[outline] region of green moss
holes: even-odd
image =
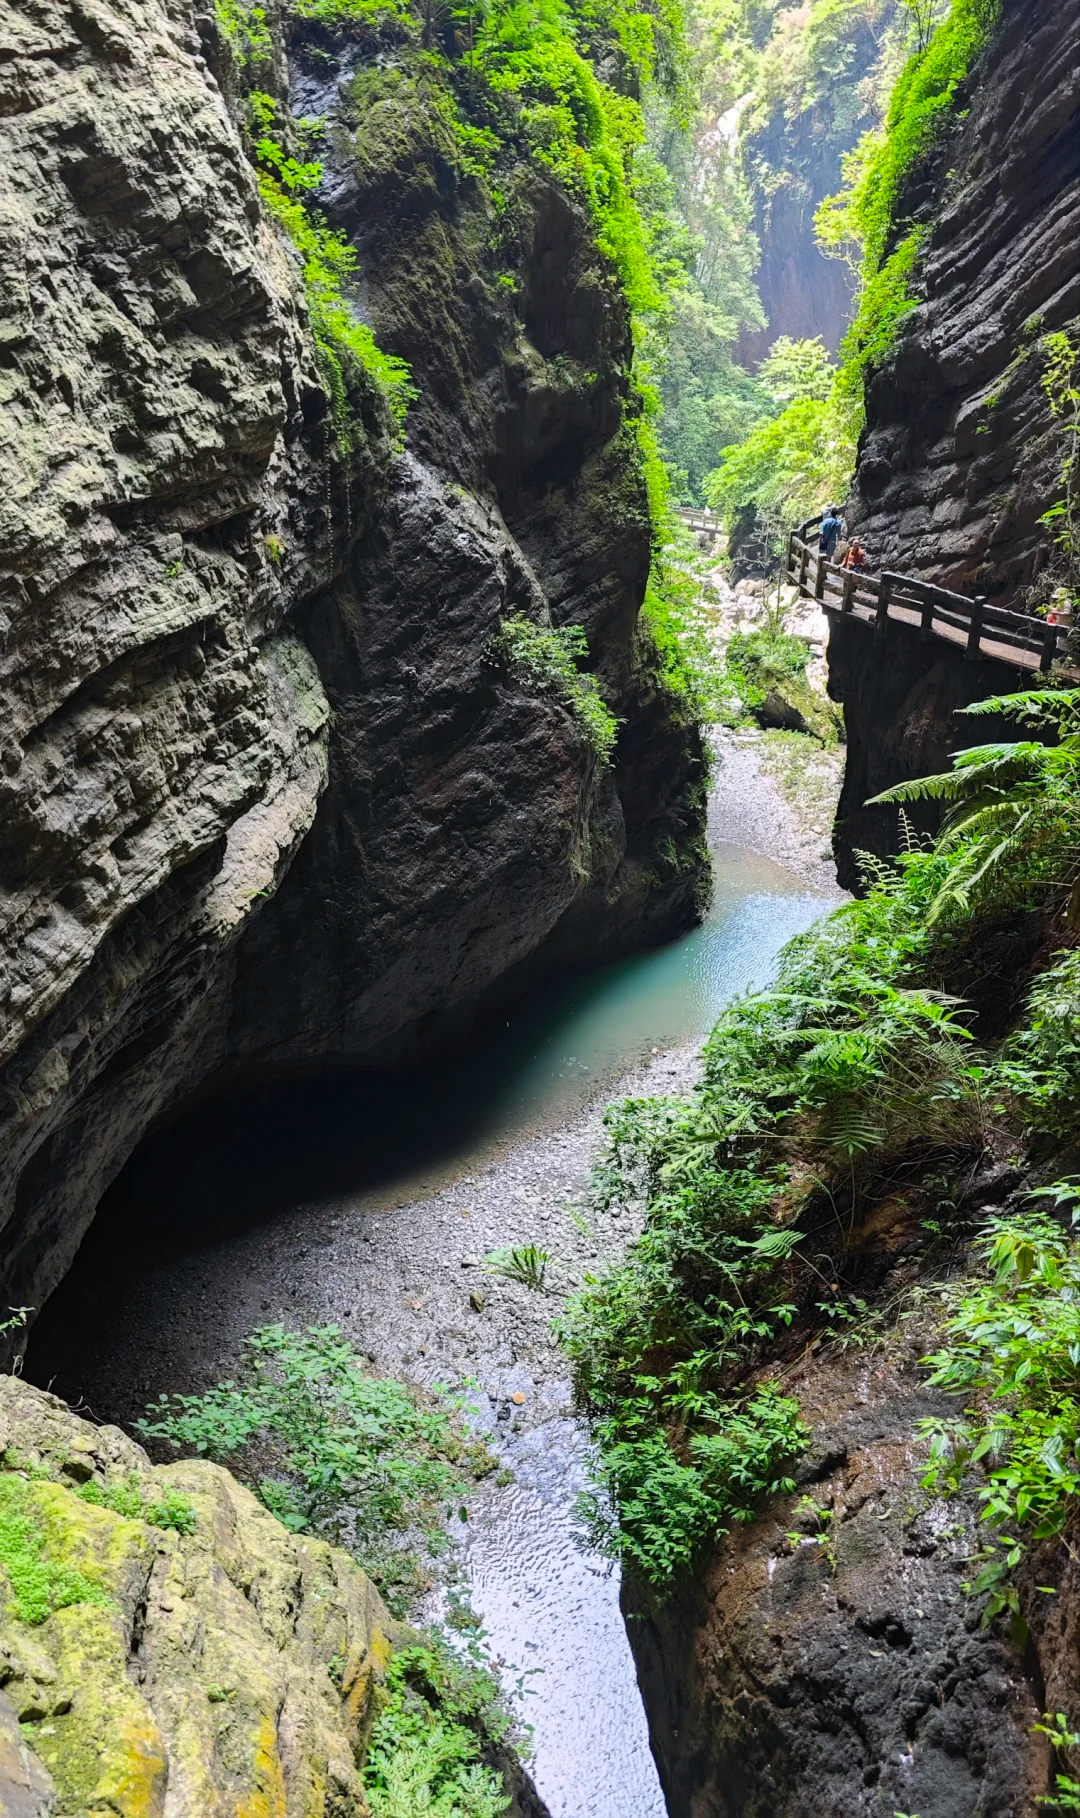
[[[35,1626],[43,1622],[55,1611],[79,1603],[107,1603],[112,1601],[100,1583],[53,1556],[55,1548],[49,1545],[49,1524],[42,1507],[38,1487],[16,1474],[3,1471],[0,1475],[0,1563],[11,1587],[11,1609],[18,1620]]]
[[[841,391],[859,415],[865,373],[882,363],[893,346],[899,325],[915,304],[909,284],[926,232],[904,216],[904,201],[916,172],[941,140],[954,115],[958,92],[996,25],[1001,0],[952,0],[951,8],[924,45],[909,58],[893,88],[884,127],[868,132],[844,161],[845,188],[822,204],[815,219],[819,240],[826,252],[841,253],[854,246],[861,257],[862,290],[857,316],[842,345]]]
[[[148,1499],[136,1477],[133,1473],[123,1485],[102,1486],[93,1480],[81,1486],[76,1493],[83,1501],[130,1519],[142,1520],[153,1526],[184,1534],[193,1533],[197,1525],[195,1511],[188,1500],[167,1485],[160,1497]]]
[[[594,677],[578,669],[578,664],[589,656],[585,633],[579,625],[555,629],[541,626],[522,618],[510,618],[503,623],[495,643],[497,655],[531,686],[562,699],[577,719],[600,764],[611,763],[619,724],[604,702]]]

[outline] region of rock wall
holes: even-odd
[[[831,612],[827,653],[829,694],[843,704],[846,738],[844,777],[831,836],[839,883],[856,892],[861,888],[858,853],[886,857],[902,849],[900,810],[895,807],[866,807],[868,800],[899,781],[948,770],[953,752],[990,739],[1015,737],[1015,726],[992,717],[968,718],[958,711],[974,702],[1032,685],[1031,673],[987,658],[969,662],[960,649],[937,640],[923,641],[917,629],[891,621],[881,636],[869,622]],[[936,832],[945,809],[940,802],[911,803],[903,810],[917,834]]]
[[[912,1443],[917,1420],[950,1411],[945,1399],[927,1391],[915,1363],[916,1344],[905,1356],[851,1356],[806,1364],[785,1379],[814,1425],[814,1442],[798,1473],[798,1496],[774,1502],[762,1520],[735,1533],[682,1595],[657,1608],[631,1587],[623,1602],[670,1818],[863,1818],[863,1814],[917,1813],[920,1818],[1033,1818],[1048,1782],[1049,1750],[1031,1728],[1040,1718],[1038,1678],[1005,1639],[979,1634],[978,1617],[961,1588],[977,1538],[974,1510],[929,1500],[919,1488],[923,1448]]]
[[[1005,0],[998,33],[972,72],[951,134],[914,183],[899,213],[927,221],[928,236],[914,286],[919,303],[901,327],[893,354],[867,383],[866,419],[848,517],[869,550],[872,566],[921,576],[1023,611],[1045,602],[1058,574],[1053,542],[1040,518],[1058,499],[1069,431],[1050,407],[1044,384],[1051,334],[1066,331],[1077,341],[1080,304],[1080,112],[1074,76],[1080,54],[1080,16],[1059,0],[1033,14],[1021,0]],[[844,705],[849,755],[833,841],[840,880],[857,888],[856,850],[893,853],[899,844],[897,811],[863,807],[869,796],[899,781],[946,768],[952,751],[1009,732],[988,722],[957,718],[956,709],[980,698],[1034,684],[1030,672],[989,661],[967,662],[963,653],[891,623],[883,640],[833,613],[828,656],[831,694]],[[912,810],[916,827],[933,831],[941,817],[934,804]]]
[[[814,234],[814,215],[819,204],[842,186],[841,156],[858,140],[857,126],[840,137],[834,134],[827,104],[807,108],[792,121],[781,104],[764,127],[755,132],[743,148],[749,175],[757,196],[753,226],[761,245],[761,263],[755,279],[767,320],[766,329],[742,334],[737,349],[739,361],[752,366],[764,358],[773,342],[782,334],[796,339],[820,337],[831,353],[837,350],[852,314],[852,281],[846,264],[821,253]],[[777,185],[754,180],[760,164],[766,173],[781,172],[784,180]],[[867,46],[861,46],[863,68],[870,60]]]
[[[1024,0],[1004,0],[999,31],[969,77],[953,131],[928,169],[921,171],[899,213],[927,221],[930,229],[914,288],[920,304],[902,325],[893,354],[867,385],[867,417],[849,515],[877,565],[916,574],[1009,604],[1019,603],[1049,558],[1050,544],[1039,517],[1059,496],[1067,430],[1050,412],[1045,394],[1046,334],[1074,326],[1080,311],[1080,109],[1074,76],[1080,57],[1080,18],[1069,0],[1051,0],[1034,11]]]
[[[152,1120],[213,1076],[402,1054],[442,1036],[518,961],[577,958],[670,934],[695,919],[704,890],[701,746],[660,685],[637,619],[648,565],[648,511],[627,410],[630,339],[625,307],[580,210],[525,169],[515,201],[516,243],[494,251],[490,210],[429,109],[357,89],[355,45],[294,45],[295,106],[330,117],[321,202],[360,247],[359,297],[386,348],[411,360],[420,395],[401,451],[375,387],[351,375],[346,456],[313,353],[296,256],[268,220],[225,97],[236,71],[210,14],[196,20],[183,0],[29,0],[12,11],[0,82],[5,142],[0,240],[5,406],[0,430],[3,747],[0,763],[0,907],[4,1024],[0,1094],[0,1262],[8,1301],[38,1306],[64,1271],[105,1187]],[[624,726],[613,770],[600,771],[573,714],[490,660],[491,639],[507,614],[585,626],[595,672]],[[289,75],[279,43],[273,80],[283,96]]]

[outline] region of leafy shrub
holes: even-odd
[[[706,479],[706,497],[710,508],[718,512],[729,527],[740,510],[752,504],[774,550],[778,550],[790,527],[820,511],[827,499],[844,497],[854,465],[855,441],[846,411],[839,408],[831,391],[827,398],[797,398],[780,413],[754,427],[743,442],[721,451],[720,466]]]
[[[376,1721],[366,1760],[364,1780],[373,1818],[501,1818],[511,1807],[501,1775],[482,1761],[483,1749],[506,1739],[512,1726],[500,1698],[497,1682],[474,1663],[456,1657],[436,1635],[429,1635],[424,1643],[398,1650],[389,1664],[385,1689],[386,1701]]]
[[[986,1262],[987,1276],[949,1290],[945,1346],[927,1359],[931,1384],[970,1398],[961,1417],[920,1423],[931,1443],[926,1486],[950,1495],[974,1477],[983,1517],[1001,1541],[971,1587],[976,1592],[988,1592],[987,1620],[1004,1608],[1018,1609],[1018,1599],[1007,1578],[1028,1543],[1060,1535],[1080,1493],[1080,1394],[1080,1242],[1046,1211],[1029,1211],[991,1220],[977,1247]],[[1074,1188],[1064,1182],[1050,1195],[1066,1202],[1080,1198]]]
[[[138,1425],[142,1434],[229,1465],[254,1482],[262,1499],[283,1524],[296,1532],[310,1529],[349,1547],[380,1582],[391,1583],[398,1566],[392,1536],[420,1534],[429,1554],[437,1554],[445,1543],[440,1509],[459,1499],[469,1472],[487,1471],[493,1462],[483,1447],[465,1443],[451,1407],[425,1399],[396,1380],[371,1378],[350,1343],[333,1324],[297,1332],[272,1324],[249,1335],[244,1378],[224,1381],[204,1394],[162,1396]]]
[[[581,626],[545,627],[523,618],[505,619],[495,642],[496,653],[534,690],[555,695],[571,709],[600,764],[610,764],[617,738],[618,722],[605,704],[595,678],[577,667],[589,657],[586,635]]]
[[[1080,927],[1080,690],[1049,689],[987,699],[961,710],[972,715],[992,713],[1029,722],[1036,734],[1041,727],[1057,740],[1053,744],[1037,737],[968,748],[954,755],[952,771],[903,783],[872,799],[875,805],[937,799],[953,802],[939,838],[939,851],[952,858],[928,914],[930,923],[950,911],[964,912],[979,904],[1032,901],[1034,893],[1067,893],[1066,916],[1071,927]]]
[[[593,1491],[583,1511],[595,1536],[635,1571],[661,1587],[691,1564],[702,1544],[752,1514],[759,1499],[788,1485],[786,1466],[805,1440],[796,1403],[758,1375],[771,1345],[800,1310],[792,1296],[800,1265],[799,1207],[821,1189],[834,1209],[845,1192],[853,1208],[860,1177],[872,1178],[914,1145],[981,1146],[981,1070],[953,1003],[922,982],[931,940],[925,917],[948,861],[919,851],[879,873],[866,899],[846,905],[787,946],[776,987],[738,1002],[723,1015],[706,1044],[703,1084],[688,1097],[627,1101],[606,1113],[607,1149],[593,1181],[597,1204],[644,1202],[645,1228],[619,1265],[574,1296],[560,1325],[580,1404],[591,1414],[599,1453]]]
[[[1080,1091],[1080,948],[1055,953],[1054,962],[1039,976],[1030,991],[1023,1017],[1005,1044],[995,1066],[995,1077],[1019,1102],[1033,1127],[1066,1137],[1075,1130]]]
[[[214,0],[215,17],[222,35],[232,50],[237,65],[242,72],[268,62],[272,55],[272,39],[267,23],[265,7],[255,4],[246,4],[244,0]]]

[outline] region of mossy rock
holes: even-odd
[[[22,1734],[18,1745],[7,1736],[0,1708],[0,1810],[47,1812],[47,1796],[25,1790],[37,1774],[39,1789],[52,1781],[54,1818],[164,1818],[165,1808],[204,1818],[361,1818],[368,1810],[361,1778],[363,1756],[392,1644],[401,1635],[367,1577],[346,1554],[316,1539],[291,1534],[225,1470],[199,1459],[158,1468],[120,1430],[81,1422],[58,1399],[9,1376],[0,1379],[0,1683]]]

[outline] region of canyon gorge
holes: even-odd
[[[929,1378],[987,1233],[1033,1195],[1057,1225],[1030,1239],[1067,1310],[1076,1178],[1074,1085],[1021,1060],[1051,1022],[1072,1083],[1076,1016],[1071,778],[1025,799],[1038,825],[1028,895],[980,897],[975,862],[943,910],[941,796],[879,803],[980,742],[1023,738],[1004,708],[976,723],[959,710],[1047,680],[919,632],[831,612],[771,624],[775,566],[742,594],[675,533],[657,426],[696,243],[678,215],[680,157],[653,154],[690,117],[694,78],[670,72],[733,43],[763,58],[732,241],[757,231],[765,325],[725,328],[746,397],[780,335],[829,361],[793,407],[837,408],[855,370],[847,529],[893,569],[1028,613],[1069,611],[1080,347],[1080,17],[1070,4],[456,8],[394,0],[11,0],[0,19],[0,1810],[13,1818],[1030,1818],[1071,1809],[1080,1724],[1075,1426],[1044,1444],[1068,1491],[995,1578],[958,1377]],[[862,286],[812,240],[814,207],[847,179],[842,154],[901,130],[878,91],[930,63],[938,32],[980,20],[941,114],[902,167],[880,240],[879,278],[908,235],[914,254],[885,344],[863,339]],[[810,659],[842,714],[810,734],[771,730],[728,640]],[[870,1029],[884,1005],[906,1022],[829,1099],[788,1071]],[[341,1486],[365,1448],[383,1549]],[[766,60],[811,33],[796,106]],[[927,1475],[931,1429],[953,1432],[954,1475],[944,1489]],[[1070,702],[1080,675],[1073,634],[1047,687]],[[1006,871],[1028,881],[1025,821],[1011,820]],[[1044,975],[1065,979],[1041,1022],[1025,1008]],[[1048,1390],[1037,1416],[1068,1423],[1072,1389]],[[1066,705],[1048,747],[1075,746]]]

